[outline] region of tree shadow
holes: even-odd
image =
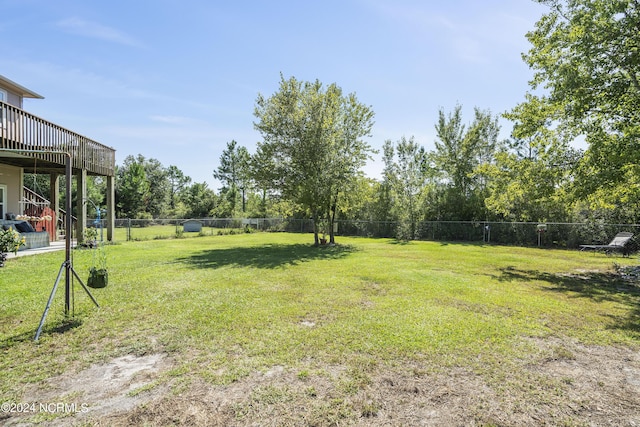
[[[343,258],[358,250],[350,245],[322,246],[318,247],[304,244],[267,244],[253,247],[240,247],[206,250],[191,256],[176,259],[176,262],[188,263],[199,268],[218,268],[226,266],[249,267],[272,269],[285,266],[295,265],[305,262],[316,260],[330,260]]]
[[[640,283],[622,279],[618,274],[603,272],[582,272],[574,274],[555,274],[533,270],[522,270],[511,267],[501,268],[501,275],[496,278],[501,281],[539,281],[546,282],[544,289],[549,291],[570,294],[575,298],[588,298],[597,302],[614,302],[622,305],[630,309],[625,316],[608,315],[615,322],[613,327],[625,330],[630,330],[640,334]]]
[[[68,331],[80,327],[82,324],[82,320],[75,318],[65,318],[51,325],[44,327],[40,336],[55,334],[62,334]],[[0,351],[7,350],[17,344],[34,340],[36,332],[35,331],[28,331],[9,337],[0,341]]]
[[[411,244],[412,242],[412,240],[405,240],[395,239],[391,239],[389,242],[389,244],[402,246],[406,246]]]
[[[413,244],[419,242],[423,242],[436,243],[443,247],[450,246],[466,246],[481,247],[488,246],[488,244],[483,242],[452,241],[440,240],[419,239],[411,240],[401,240],[393,238],[389,238],[389,244],[394,245],[401,246],[405,246]]]

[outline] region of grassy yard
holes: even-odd
[[[425,421],[433,425],[606,425],[610,419],[640,423],[640,356],[640,293],[634,283],[624,282],[615,274],[614,263],[636,265],[637,259],[571,251],[456,243],[416,242],[401,244],[389,239],[338,238],[339,246],[313,248],[311,235],[259,233],[179,239],[138,241],[106,246],[109,270],[109,287],[91,291],[102,306],[98,310],[75,282],[74,318],[65,319],[62,310],[64,288],[60,288],[38,344],[32,340],[62,260],[63,252],[11,259],[0,271],[0,402],[67,402],[86,406],[80,413],[35,411],[0,413],[0,421],[62,421],[92,425],[415,425]],[[156,355],[154,368],[136,372],[119,390],[94,378],[93,388],[81,388],[92,368],[104,373],[114,360],[147,360]],[[96,253],[90,250],[74,250],[74,268],[85,278]]]
[[[119,227],[114,230],[114,241],[122,242],[129,240],[137,241],[165,239],[170,238],[174,238],[178,236],[182,238],[209,236],[223,234],[232,234],[243,233],[242,229],[224,229],[209,227],[203,227],[201,232],[183,232],[183,226],[179,224],[177,225],[156,225],[144,227]],[[106,230],[103,230],[103,237],[106,237]]]

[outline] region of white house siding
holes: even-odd
[[[22,214],[20,203],[19,204],[22,190],[22,183],[23,173],[22,168],[4,165],[0,164],[0,184],[7,186],[7,203],[6,212],[17,214]]]
[[[23,102],[23,98],[20,96],[8,90],[7,91],[7,103],[16,107],[22,109]]]

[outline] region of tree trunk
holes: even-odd
[[[246,196],[245,189],[243,186],[241,194],[242,198],[242,212],[245,213],[246,213]]]
[[[334,227],[336,211],[336,204],[334,203],[331,207],[330,209],[328,222],[330,239],[329,242],[330,244],[335,245],[335,240]]]
[[[318,229],[318,225],[316,220],[314,217],[313,221],[314,235],[314,246],[318,246],[320,245]]]
[[[334,198],[332,202],[331,208],[330,225],[329,223],[330,229],[330,243],[335,245],[335,231],[334,233],[335,227],[335,220],[337,212],[337,208],[339,195],[339,191],[335,189],[335,194]]]
[[[314,234],[314,246],[319,246],[320,244],[319,236],[318,223],[318,216],[317,212],[314,211],[312,215],[313,226]]]
[[[267,194],[267,190],[263,190],[262,194],[262,198],[261,209],[263,217],[266,218],[267,216],[267,206],[266,202]]]

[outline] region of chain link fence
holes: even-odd
[[[618,232],[628,231],[637,236],[640,231],[640,224],[568,223],[494,222],[447,221],[424,221],[416,225],[415,240],[480,242],[509,245],[572,248],[577,248],[582,244],[607,244]],[[253,218],[249,219],[227,218],[202,218],[194,220],[202,225],[197,235],[231,234],[254,231],[304,233],[313,233],[313,220],[289,218]],[[115,221],[116,233],[115,240],[142,240],[179,237],[192,234],[184,231],[184,224],[187,219],[119,219]],[[336,226],[336,236],[354,236],[378,238],[395,238],[398,223],[390,221],[359,221],[339,220]]]

